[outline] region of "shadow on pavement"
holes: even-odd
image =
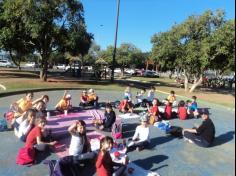
[[[227,132],[218,136],[215,138],[213,143],[211,147],[213,147],[221,145],[226,143],[232,140],[233,140],[235,133],[235,131],[230,131],[228,132]]]
[[[157,156],[153,156],[145,159],[139,159],[134,161],[134,163],[138,165],[147,170],[150,170],[153,166],[154,164],[158,164],[164,161],[165,159],[166,161],[169,157],[165,155],[155,155]],[[155,169],[151,169],[153,170],[157,170],[157,168],[153,168]],[[165,165],[161,167],[166,167],[166,165]]]

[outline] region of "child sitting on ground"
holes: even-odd
[[[39,98],[34,101],[34,106],[35,108],[35,104],[36,104],[41,101],[45,102],[44,103],[44,106],[42,110],[45,111],[47,110],[47,104],[49,101],[49,96],[47,95],[43,95],[43,96]]]
[[[155,89],[156,91],[155,87],[151,87],[151,88],[148,93],[147,98],[147,102],[148,100],[149,105],[152,105],[152,103],[155,97]]]
[[[63,113],[65,109],[66,110],[68,111],[72,109],[71,95],[67,93],[69,92],[65,91],[63,96],[62,98],[55,107],[55,109],[62,113]]]
[[[136,96],[137,104],[136,102],[135,107],[146,107],[147,100],[145,99],[143,98],[145,97],[143,97],[145,93],[145,89],[141,90],[139,93],[138,91]]]
[[[95,126],[99,128],[99,129],[107,132],[111,132],[112,127],[116,120],[116,115],[112,108],[112,105],[108,103],[107,105],[106,103],[105,113],[104,115],[105,119],[103,120],[94,120],[93,122]]]
[[[164,118],[169,120],[170,118],[171,120],[172,114],[172,103],[167,100],[166,103],[165,109]]]
[[[161,119],[158,107],[158,99],[154,98],[152,104],[154,104],[150,107],[148,103],[147,104],[148,112],[149,120],[149,124],[153,125],[153,124]]]
[[[128,145],[127,152],[131,151],[136,149],[136,150],[140,151],[148,147],[150,143],[150,131],[148,123],[148,117],[149,116],[145,115],[141,117],[141,125],[137,126],[136,130],[131,142]]]
[[[13,110],[14,114],[14,118],[18,118],[19,117],[25,112],[29,109],[32,108],[33,104],[32,100],[33,96],[33,92],[27,92],[25,97],[12,104],[10,108],[12,112]]]
[[[69,155],[74,155],[72,156],[80,155],[84,153],[90,152],[91,150],[90,144],[86,134],[86,124],[83,120],[79,120],[72,124],[68,129],[68,132],[72,135],[69,150]]]
[[[124,92],[124,97],[128,97],[128,101],[132,103],[132,95],[130,86],[127,86]]]
[[[197,118],[199,114],[198,112],[198,108],[196,100],[197,99],[196,96],[192,96],[192,100],[187,100],[187,112],[189,117],[196,117]]]
[[[129,102],[129,99],[126,95],[123,100],[121,102],[118,108],[120,112],[125,113],[129,112],[132,113],[133,113],[133,106],[131,102]]]
[[[88,95],[86,90],[84,90],[83,89],[82,94],[80,98],[80,106],[84,107],[89,105]]]
[[[171,106],[176,106],[177,104],[175,93],[173,90],[169,92],[171,93],[170,94],[167,98],[167,100],[173,105]]]
[[[46,131],[45,127],[46,123],[46,119],[44,118],[36,118],[35,121],[35,127],[31,130],[27,136],[26,140],[25,147],[38,150],[39,151],[43,151],[45,150],[47,146],[52,146],[56,144],[57,143],[56,141],[50,142],[46,142],[42,140],[44,136],[44,132]]]
[[[98,97],[93,89],[89,89],[88,94],[88,104],[93,105],[91,106],[97,107],[98,105]]]
[[[178,117],[180,120],[186,120],[187,118],[187,110],[185,106],[185,103],[182,99],[179,103],[178,108],[178,113],[177,111]]]
[[[113,146],[113,140],[111,137],[105,136],[100,142],[100,150],[96,163],[96,170],[97,176],[110,176],[114,175],[116,176],[120,176],[124,173],[126,169],[127,161],[122,164],[113,162],[109,152],[110,152]],[[113,168],[116,167],[117,169]]]
[[[37,105],[36,103],[33,109],[37,110],[36,111],[36,118],[45,117],[46,115],[46,111],[44,111],[45,104],[44,101],[40,100],[42,101],[38,101]]]
[[[34,109],[30,109],[20,117],[18,119],[17,118],[15,123],[14,126],[14,132],[17,137],[22,141],[25,142],[27,136],[30,131],[34,126],[34,123],[36,115],[36,111]]]

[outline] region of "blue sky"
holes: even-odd
[[[121,0],[120,9],[119,27],[118,36],[118,46],[122,43],[132,43],[143,51],[150,51],[152,47],[150,40],[155,33],[166,31],[175,23],[179,24],[185,20],[189,15],[201,15],[204,11],[209,10],[215,11],[217,9],[221,9],[225,10],[227,19],[235,19],[235,0]],[[86,23],[88,31],[94,34],[96,43],[100,45],[103,50],[109,45],[114,45],[115,22],[116,16],[116,0],[81,0],[84,6]]]

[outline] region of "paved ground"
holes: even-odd
[[[152,144],[151,149],[140,152],[135,151],[129,154],[129,156],[133,162],[146,169],[159,172],[163,176],[223,176],[231,176],[235,175],[235,112],[219,106],[209,106],[209,104],[200,104],[200,107],[206,107],[210,108],[211,115],[216,127],[216,139],[213,146],[207,149],[200,148],[191,144],[184,143],[183,139],[178,139],[167,136],[157,129],[152,127],[151,132],[151,136]],[[19,176],[44,176],[48,175],[48,168],[41,163],[32,167],[19,166],[15,164],[15,158],[19,147],[23,146],[23,143],[19,142],[13,135],[13,131],[7,131],[5,132],[0,132],[0,137],[1,141],[0,148],[0,175]],[[0,98],[0,117],[3,117],[3,113],[7,110],[10,104],[23,96],[24,95],[16,95],[14,96]],[[48,94],[50,98],[49,108],[53,108],[62,95],[64,91],[53,91],[49,92],[34,93],[36,98],[44,94]],[[101,101],[122,99],[122,93],[113,91],[99,91],[98,93]],[[184,127],[191,127],[195,124],[200,124],[202,119],[195,119],[184,121],[175,120],[171,120],[171,124]],[[128,137],[133,135],[133,131],[138,121],[129,120],[127,123],[125,136]],[[69,92],[71,92],[73,99],[73,103],[75,106],[78,104],[80,92],[79,90],[74,90]],[[167,95],[157,94],[158,98],[162,99]],[[51,153],[47,158],[56,158],[55,154]]]

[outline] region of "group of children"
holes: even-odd
[[[130,87],[129,86],[125,89],[124,93],[124,97],[119,106],[119,111],[123,113],[133,113],[134,109],[138,107],[142,107],[147,109],[147,113],[149,117],[149,123],[152,124],[163,119],[167,119],[168,120],[176,116],[181,120],[186,120],[187,118],[198,117],[199,113],[198,112],[198,108],[196,100],[197,98],[196,96],[192,96],[192,100],[186,100],[188,101],[181,100],[178,104],[176,97],[175,92],[172,90],[166,99],[162,101],[160,101],[156,98],[155,97],[155,87],[152,87],[148,92],[147,98],[144,98],[145,90],[141,90],[139,94],[138,92],[136,98],[137,102],[136,104],[132,102],[132,95]],[[164,112],[160,112],[158,107],[160,106],[164,106]],[[177,108],[177,112],[172,112],[173,108]]]
[[[50,130],[44,128],[47,122],[46,116],[47,108],[47,103],[49,102],[49,98],[46,94],[33,102],[33,92],[28,92],[25,97],[16,102],[11,105],[11,110],[14,114],[12,120],[12,125],[14,128],[15,135],[21,140],[25,142],[25,148],[33,153],[34,160],[36,151],[44,151],[47,146],[54,146],[57,142],[50,137]],[[123,152],[126,153],[136,149],[136,150],[140,151],[149,146],[150,142],[150,130],[149,124],[152,124],[163,119],[168,119],[172,118],[172,107],[177,105],[176,97],[174,91],[171,91],[169,96],[164,101],[160,102],[155,96],[155,89],[153,86],[148,93],[147,98],[144,98],[145,90],[141,90],[141,92],[136,95],[137,103],[133,104],[132,99],[132,95],[130,87],[126,87],[124,94],[124,100],[120,102],[119,110],[122,112],[129,112],[133,113],[133,108],[141,106],[147,108],[147,113],[141,117],[141,125],[137,126],[135,133],[132,139],[128,140],[127,144],[125,140],[123,142],[124,148]],[[114,142],[112,138],[108,137],[104,137],[100,142],[100,150],[91,152],[91,146],[86,134],[86,123],[82,119],[72,124],[68,129],[68,131],[71,135],[71,139],[69,149],[69,155],[74,156],[79,160],[83,159],[96,160],[96,168],[98,176],[109,176],[113,174],[120,175],[124,172],[127,164],[127,160],[121,163],[116,163],[111,160],[110,152],[113,147]],[[104,119],[94,119],[93,122],[94,126],[100,130],[111,132],[112,127],[116,120],[116,115],[110,103],[107,103],[105,108]],[[192,96],[192,101],[188,100],[186,104],[182,99],[178,105],[178,114],[179,119],[184,120],[189,116],[198,116],[196,96]],[[84,90],[80,98],[80,105],[84,107],[88,105],[96,107],[98,106],[98,97],[92,88],[88,92]],[[67,91],[65,91],[63,97],[55,107],[56,110],[61,112],[72,109],[71,96]],[[161,113],[158,107],[162,104],[166,105],[164,113]],[[116,169],[113,168],[117,165]]]

